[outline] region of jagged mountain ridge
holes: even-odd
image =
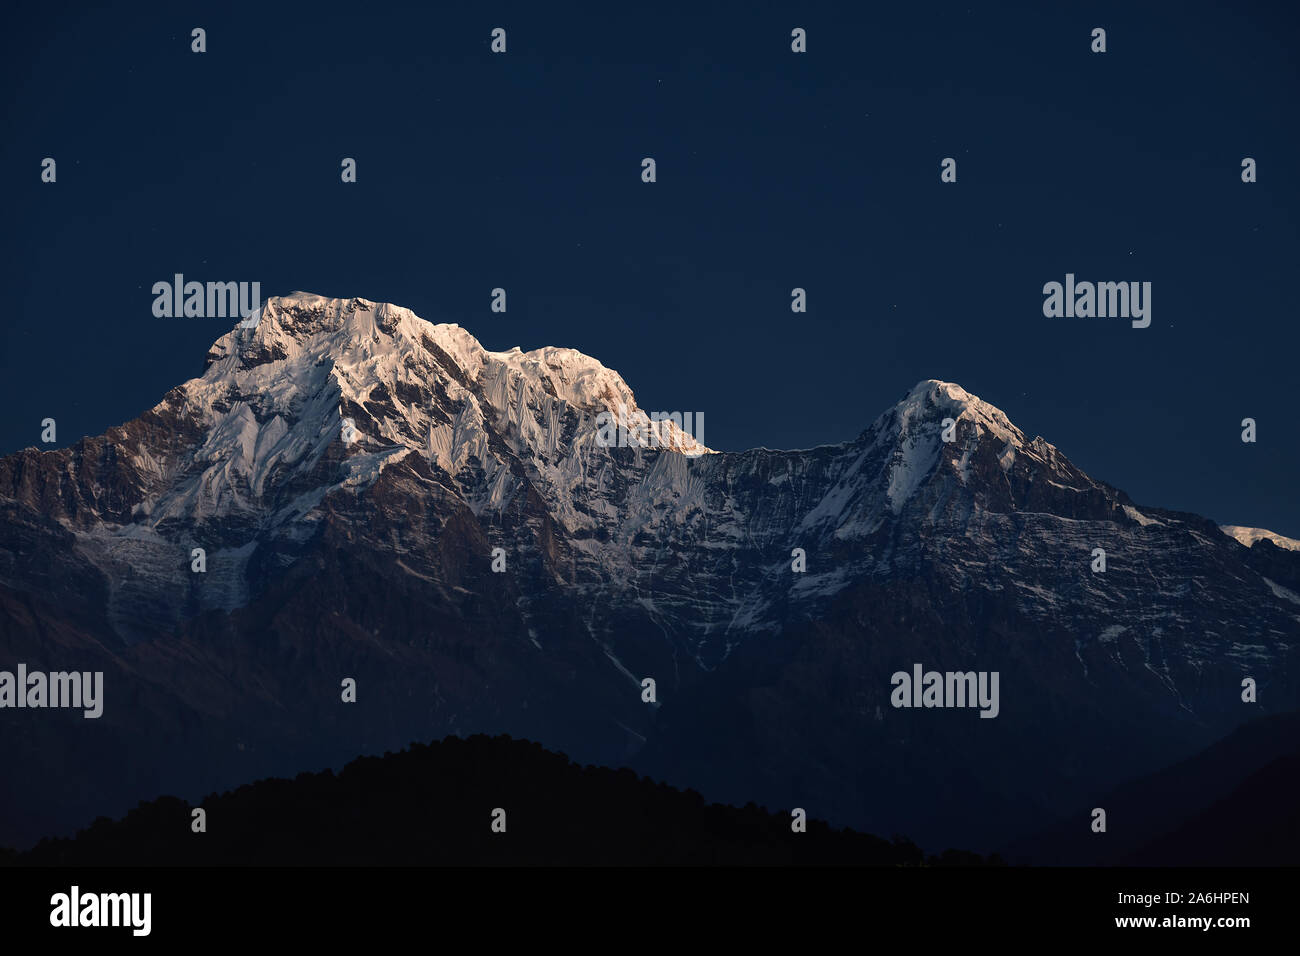
[[[1300,606],[1276,569],[1263,576],[1246,550],[1203,519],[1135,505],[1121,492],[1087,476],[1043,438],[1028,439],[1002,412],[950,383],[923,381],[853,441],[798,452],[710,453],[667,424],[658,442],[602,448],[597,416],[636,401],[618,374],[568,348],[490,353],[457,325],[432,325],[397,306],[298,294],[268,300],[253,328],[234,328],[211,348],[206,371],[135,421],[57,452],[24,451],[0,460],[3,536],[14,548],[0,567],[0,584],[10,596],[3,661],[22,648],[46,650],[31,629],[67,630],[59,645],[107,654],[127,685],[148,688],[161,712],[188,708],[221,737],[232,719],[275,760],[296,753],[337,760],[304,726],[334,722],[340,745],[379,736],[397,746],[432,733],[511,731],[605,761],[643,753],[671,780],[674,756],[691,751],[690,728],[670,716],[728,687],[748,720],[812,706],[843,727],[885,725],[889,672],[912,663],[918,637],[931,644],[934,665],[968,666],[995,652],[988,637],[996,631],[1030,642],[1026,675],[1044,667],[1081,708],[1109,694],[1131,706],[1123,721],[1155,721],[1164,744],[1191,749],[1242,719],[1232,688],[1245,671],[1274,674],[1271,693],[1294,701],[1291,671]],[[791,653],[815,653],[810,635],[828,622],[881,658],[847,657],[866,686],[820,702],[816,685],[787,685],[770,700],[753,699]],[[363,733],[328,702],[348,666],[404,699]],[[801,761],[790,741],[759,740],[755,760]],[[667,720],[639,700],[641,677],[656,677]],[[314,678],[309,719],[283,702]],[[1146,767],[1153,753],[1140,749],[1117,760],[1115,772]],[[1089,571],[1092,548],[1108,550],[1107,574]],[[190,572],[190,548],[207,549],[207,572]],[[493,547],[506,550],[508,573],[488,571]],[[807,572],[791,571],[792,548],[806,550]],[[818,787],[855,792],[832,772]],[[342,420],[355,422],[356,441],[342,440]],[[756,790],[774,793],[772,779],[753,778]],[[954,420],[953,442],[942,441],[945,418]],[[870,825],[855,808],[840,819]]]

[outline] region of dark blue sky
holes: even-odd
[[[623,373],[644,408],[702,411],[713,448],[799,447],[851,439],[922,377],[954,381],[1002,408],[1027,433],[1044,435],[1084,469],[1144,502],[1300,536],[1300,444],[1295,437],[1300,190],[1297,25],[1286,4],[1123,4],[718,5],[622,4],[595,14],[539,3],[388,10],[376,4],[142,6],[95,11],[51,4],[8,14],[2,44],[6,113],[0,155],[5,217],[0,453],[39,443],[41,418],[57,418],[61,446],[135,416],[202,369],[204,353],[230,322],[153,317],[151,285],[178,272],[198,281],[261,281],[264,296],[296,290],[397,302],[434,321],[458,321],[490,348],[574,346]],[[1082,279],[1152,281],[1152,327],[1138,331],[1122,320],[1045,319],[1041,286],[1070,272]],[[939,161],[958,159],[958,183],[939,183]],[[490,289],[508,289],[509,312],[490,313]],[[808,289],[808,314],[790,313],[792,287]],[[792,27],[808,30],[809,53],[790,53]],[[358,183],[340,183],[342,157],[358,159]],[[1259,443],[1241,443],[1239,422],[1257,418]],[[491,55],[489,32],[507,29],[508,53]],[[190,53],[192,27],[207,29],[208,53]],[[1242,157],[1258,160],[1259,182],[1240,182]],[[658,183],[640,182],[643,156],[658,160]],[[1089,52],[1093,27],[1107,29],[1108,53]],[[58,183],[39,182],[43,157],[57,159]]]

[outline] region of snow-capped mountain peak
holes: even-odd
[[[455,323],[430,323],[404,307],[357,298],[330,298],[297,291],[287,296],[272,297],[244,322],[219,339],[209,354],[210,364],[220,364],[217,375],[225,376],[234,368],[252,368],[270,361],[278,362],[308,354],[318,358],[328,353],[337,367],[351,372],[363,365],[374,365],[379,373],[398,356],[414,353],[421,358],[435,357],[445,372],[453,378],[477,381],[486,372],[489,379],[509,378],[509,373],[534,379],[552,398],[583,408],[616,407],[620,402],[635,407],[633,393],[620,376],[596,360],[573,349],[548,347],[524,353],[517,347],[499,353],[486,350],[473,335]]]
[[[340,299],[299,292],[269,299],[248,324],[255,327],[236,327],[214,345],[211,360],[238,358],[246,368],[272,357],[277,361],[307,352],[317,359],[328,353],[335,365],[360,382],[373,377],[372,385],[387,379],[402,379],[393,372],[400,364],[417,371],[441,371],[465,388],[468,382],[481,384],[499,409],[519,387],[539,389],[555,401],[591,412],[639,411],[634,394],[620,375],[595,359],[572,348],[545,347],[523,352],[518,346],[504,351],[487,351],[471,333],[455,323],[429,323],[405,307],[358,298]],[[361,365],[373,366],[374,372],[363,375],[354,374]],[[675,445],[689,445],[689,436],[680,436]]]
[[[1294,551],[1300,551],[1300,540],[1287,537],[1266,529],[1227,525],[1221,525],[1220,530],[1247,547],[1252,547],[1261,540],[1267,540],[1279,548]]]
[[[966,391],[959,384],[926,378],[913,387],[896,405],[882,414],[867,433],[874,447],[888,452],[887,496],[891,510],[897,515],[927,479],[938,470],[950,471],[964,486],[970,482],[970,469],[977,455],[988,456],[990,447],[1002,471],[1009,472],[1020,455],[1056,474],[1063,471],[1063,459],[1052,445],[1039,438],[1031,440],[998,408]]]
[[[1039,436],[1029,440],[1001,409],[968,392],[960,385],[935,379],[926,379],[918,383],[897,403],[878,417],[867,433],[878,443],[901,443],[930,446],[936,441],[966,448],[962,437],[1002,443],[1001,457],[1005,468],[1009,467],[1016,454],[1026,453],[1052,467],[1059,457],[1059,450]],[[945,427],[945,421],[951,421],[951,427]]]
[[[952,418],[956,421],[971,421],[984,431],[1017,447],[1023,447],[1026,443],[1025,436],[1000,409],[969,393],[958,384],[928,378],[918,383],[898,405],[888,413],[904,430],[915,420],[930,421],[934,419]]]
[[[195,458],[212,468],[164,504],[160,517],[209,516],[248,506],[277,467],[313,473],[347,427],[345,482],[351,486],[371,480],[386,466],[414,452],[454,477],[469,467],[474,485],[485,478],[491,489],[475,506],[499,506],[516,486],[519,469],[549,483],[583,471],[604,421],[644,421],[633,393],[621,376],[595,359],[571,348],[490,351],[458,324],[427,322],[405,307],[358,298],[342,299],[297,292],[273,298],[212,346],[205,375],[180,387],[186,414],[196,417],[207,438]],[[710,451],[674,422],[667,419],[623,431],[626,444],[694,455]]]

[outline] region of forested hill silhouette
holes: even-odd
[[[792,832],[790,811],[771,813],[751,803],[743,808],[706,804],[701,795],[639,777],[630,770],[580,766],[538,744],[508,737],[475,735],[353,760],[339,772],[304,773],[291,780],[271,778],[203,799],[207,832],[192,833],[192,806],[172,796],[143,803],[116,822],[102,817],[71,839],[44,840],[25,853],[0,853],[10,865],[243,865],[780,864],[939,865],[996,863],[960,850],[926,858],[918,847],[904,838],[882,839],[809,819],[806,832]],[[493,814],[505,810],[505,832],[493,832]]]

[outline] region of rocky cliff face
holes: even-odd
[[[799,451],[712,452],[669,421],[632,431],[622,448],[601,440],[602,416],[638,406],[619,375],[571,348],[489,353],[463,328],[430,324],[397,306],[298,294],[269,300],[252,328],[235,328],[211,348],[206,371],[134,421],[59,451],[24,450],[0,461],[0,667],[105,670],[105,717],[93,722],[52,711],[1,711],[0,759],[27,770],[0,788],[0,842],[63,830],[165,790],[196,792],[270,773],[287,773],[450,733],[511,732],[599,763],[629,761],[723,799],[807,805],[817,817],[972,848],[1036,826],[1085,792],[1174,761],[1255,715],[1297,708],[1294,659],[1300,637],[1299,552],[1246,547],[1205,519],[1144,506],[1082,472],[1043,438],[1028,439],[997,409],[950,383],[923,381],[851,443]],[[920,662],[928,669],[1000,671],[1001,715],[988,721],[967,710],[892,708],[890,675]],[[1240,701],[1244,676],[1258,680],[1259,703]],[[357,679],[357,703],[340,702],[340,681]],[[642,702],[644,677],[656,679],[657,703]],[[1106,572],[1092,571],[1095,548],[1106,550]],[[206,571],[192,571],[194,548],[205,550]]]

